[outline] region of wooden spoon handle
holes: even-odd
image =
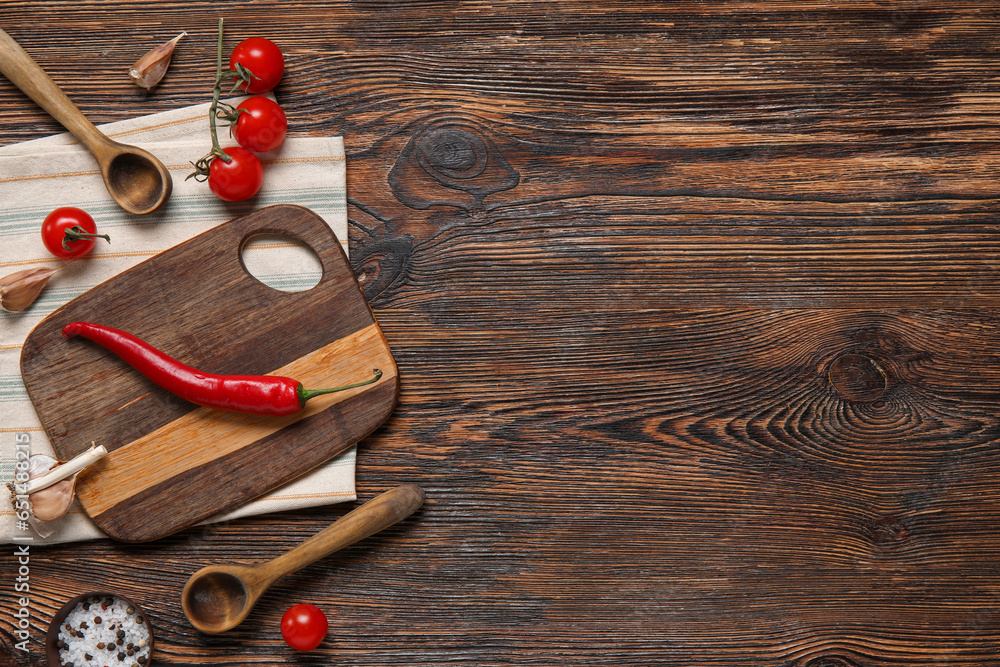
[[[67,129],[94,153],[110,141],[92,124],[58,86],[19,44],[0,28],[0,71],[14,84]]]
[[[260,577],[257,584],[265,588],[278,579],[394,524],[416,511],[423,503],[425,495],[422,489],[413,485],[402,485],[384,493],[352,511],[298,546],[272,560],[255,567]]]

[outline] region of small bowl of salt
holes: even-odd
[[[121,595],[105,592],[95,592],[77,596],[65,604],[55,615],[49,627],[46,639],[46,654],[49,665],[61,667],[83,667],[89,665],[118,665],[122,667],[146,667],[150,665],[153,646],[153,634],[148,618],[138,605]]]

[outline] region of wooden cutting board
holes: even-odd
[[[106,446],[110,454],[80,475],[77,489],[82,505],[103,532],[119,540],[134,542],[157,539],[241,504],[299,476],[353,445],[379,426],[394,410],[399,384],[395,362],[336,237],[320,217],[302,207],[281,204],[223,224],[146,261],[83,294],[51,314],[31,332],[22,350],[21,367],[24,383],[50,441],[60,457],[67,460],[89,447],[91,440]],[[198,370],[223,374],[273,374],[294,377],[308,389],[335,386],[371,378],[374,367],[385,373],[377,383],[311,399],[302,412],[288,417],[265,417],[212,410],[191,404],[159,388],[111,353],[83,338],[65,339],[62,326],[79,319],[126,330]],[[250,275],[241,262],[241,249],[252,236],[264,233],[284,234],[311,246],[322,262],[323,274],[317,287],[296,293],[274,290]]]

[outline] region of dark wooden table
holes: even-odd
[[[159,638],[156,665],[744,665],[812,667],[1000,664],[1000,317],[998,209],[1000,205],[1000,8],[977,2],[375,2],[2,2],[0,25],[32,53],[93,121],[105,122],[206,101],[212,84],[217,19],[224,14],[230,36],[268,35],[286,50],[288,73],[278,90],[296,135],[344,135],[347,144],[351,260],[399,363],[403,389],[393,418],[359,446],[358,487],[361,501],[404,481],[422,485],[429,500],[412,519],[280,582],[237,630],[216,638],[198,635],[183,618],[178,597],[188,575],[210,561],[272,558],[348,511],[347,505],[250,519],[135,546],[102,541],[32,552],[32,656],[10,651],[15,558],[4,548],[0,606],[4,650],[19,665],[43,663],[40,640],[55,608],[75,590],[104,586],[144,600]],[[297,601],[314,601],[330,615],[333,632],[314,654],[296,656],[279,638],[279,616]],[[0,80],[0,145],[45,136],[61,129],[5,80]],[[161,87],[147,96],[124,78],[141,45],[183,32],[189,33]]]

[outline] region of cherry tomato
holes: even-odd
[[[242,147],[255,152],[266,152],[277,148],[285,138],[287,131],[287,117],[279,105],[267,97],[251,97],[238,105],[237,110],[245,110],[240,112],[232,131],[233,136]]]
[[[223,151],[232,158],[228,163],[220,157],[213,159],[210,166],[208,182],[210,189],[221,199],[232,202],[242,201],[251,197],[259,191],[263,181],[263,165],[256,155],[245,149],[237,146],[224,148]]]
[[[44,245],[55,256],[62,259],[69,259],[81,257],[91,252],[95,245],[94,238],[103,238],[110,243],[110,238],[106,235],[99,235],[93,218],[83,210],[75,207],[60,207],[48,214],[42,223],[41,232]]]
[[[300,651],[308,651],[314,649],[322,642],[328,631],[328,621],[322,610],[311,604],[302,603],[291,606],[285,613],[281,621],[281,633],[286,643],[294,649]]]
[[[284,59],[281,51],[273,42],[265,38],[253,37],[240,42],[234,49],[230,57],[229,65],[231,71],[236,71],[236,64],[239,63],[253,74],[248,85],[245,81],[240,83],[240,88],[249,93],[257,94],[269,91],[276,87],[282,78],[284,70]],[[239,76],[233,79],[238,80]]]

